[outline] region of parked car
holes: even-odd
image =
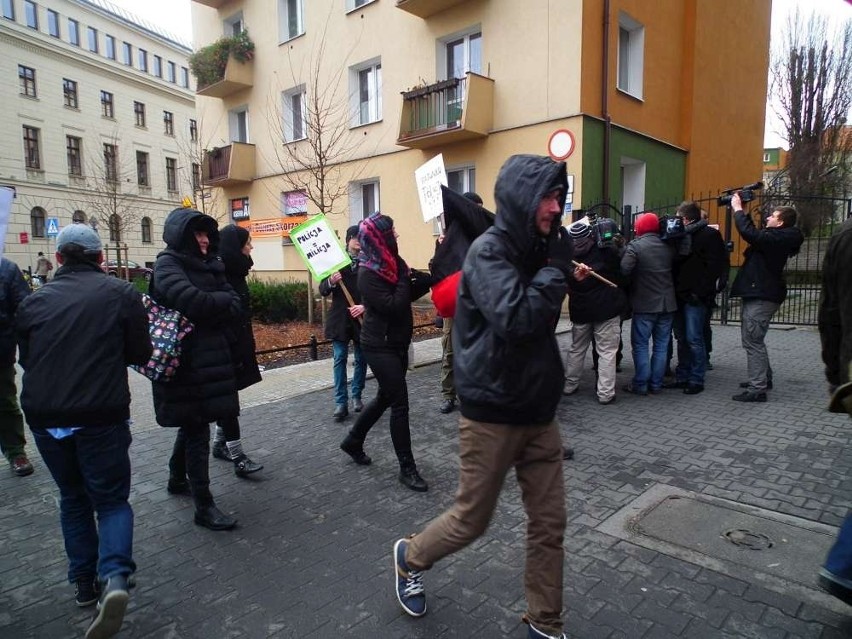
[[[152,274],[152,269],[139,264],[131,260],[122,260],[121,264],[120,273],[117,260],[108,260],[102,264],[103,270],[111,276],[124,278],[127,271],[129,271],[129,279],[133,280],[137,278],[143,278],[149,282]]]

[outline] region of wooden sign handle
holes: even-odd
[[[618,285],[589,269],[589,274],[600,281],[614,288],[618,288]],[[572,264],[576,267],[580,267],[580,263],[576,262],[577,261],[572,260]]]
[[[355,305],[355,302],[351,294],[346,286],[342,280],[338,283],[350,307]],[[363,325],[363,318],[364,317],[360,316],[356,318],[359,322],[359,323]]]

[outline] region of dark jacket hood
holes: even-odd
[[[494,226],[509,235],[510,241],[521,254],[525,254],[536,246],[541,238],[537,233],[535,226],[535,217],[538,206],[544,195],[555,188],[561,188],[560,209],[564,210],[567,187],[567,171],[565,162],[556,162],[547,157],[526,154],[511,156],[502,166],[498,175],[495,188],[496,214]],[[551,229],[551,235],[557,233],[562,218],[556,218]]]
[[[232,224],[222,227],[219,232],[220,245],[218,253],[224,264],[227,273],[243,277],[247,276],[253,264],[252,258],[242,253],[243,248],[248,240],[250,235],[247,229]]]
[[[219,233],[215,219],[197,210],[186,208],[178,208],[169,213],[164,224],[163,239],[167,247],[179,252],[200,256],[200,251],[193,235],[195,229],[207,230],[209,242],[208,255],[217,253],[219,246]]]

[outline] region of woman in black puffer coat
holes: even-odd
[[[224,264],[227,281],[241,298],[241,316],[236,319],[231,327],[233,333],[231,346],[232,358],[235,368],[237,391],[261,381],[261,377],[255,353],[256,347],[251,321],[251,305],[249,289],[246,279],[253,264],[250,254],[252,249],[251,237],[248,230],[234,225],[228,225],[219,230],[219,256]],[[242,450],[239,419],[234,416],[220,418],[217,423],[212,452],[214,457],[234,462],[235,474],[239,477],[245,477],[263,469],[263,466],[252,461]]]
[[[233,418],[239,416],[239,403],[230,345],[232,334],[231,326],[243,315],[239,296],[227,282],[224,265],[216,254],[219,236],[215,219],[196,210],[181,208],[171,212],[165,221],[163,238],[168,247],[157,256],[149,293],[160,304],[179,311],[193,323],[196,329],[183,341],[180,368],[170,381],[153,382],[153,398],[157,422],[162,426],[179,428],[169,465],[170,473],[168,487],[169,493],[187,493],[190,489],[195,502],[195,523],[213,530],[226,530],[236,526],[236,520],[217,509],[209,489],[209,423],[224,418]]]

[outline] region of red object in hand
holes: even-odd
[[[432,292],[431,297],[434,305],[439,316],[446,318],[451,318],[455,316],[457,294],[459,283],[461,276],[461,271],[459,270],[432,286]]]

